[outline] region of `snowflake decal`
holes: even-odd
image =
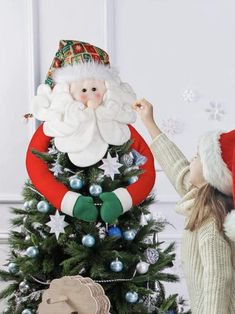
[[[184,124],[178,120],[173,118],[168,118],[164,120],[163,121],[161,127],[162,131],[168,135],[174,135],[182,133],[184,128]]]
[[[209,120],[214,120],[221,121],[223,116],[225,113],[224,108],[223,110],[223,105],[221,103],[211,102],[210,103],[210,108],[207,108],[206,111],[207,112],[209,113]]]
[[[199,98],[199,96],[197,92],[191,89],[187,89],[182,93],[182,97],[185,102],[196,102]]]

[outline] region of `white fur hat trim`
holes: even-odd
[[[233,195],[232,188],[232,174],[223,160],[221,154],[222,154],[219,140],[220,136],[223,132],[221,131],[213,131],[207,133],[200,139],[199,146],[199,153],[203,168],[203,175],[206,181],[223,193],[230,196]]]
[[[235,241],[235,209],[234,209],[229,213],[228,213],[225,219],[224,224],[224,231],[226,235],[230,240]]]
[[[91,78],[96,78],[109,81],[112,80],[119,81],[118,71],[115,68],[105,65],[94,62],[86,62],[84,63],[77,63],[65,66],[61,68],[57,68],[53,73],[53,79],[56,83],[77,81],[79,80]]]

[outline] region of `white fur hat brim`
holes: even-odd
[[[222,154],[219,140],[220,136],[223,132],[221,131],[214,131],[206,133],[200,140],[198,149],[200,157],[202,163],[203,171],[203,175],[206,181],[221,192],[227,195],[231,196],[233,195],[232,174],[223,160],[221,154]]]
[[[86,62],[82,63],[76,63],[59,68],[55,69],[52,76],[54,81],[57,83],[67,82],[67,83],[80,80],[92,78],[105,80],[106,81],[111,81],[116,80],[114,81],[120,80],[118,75],[118,71],[114,67],[110,67],[106,65],[100,64],[96,62]]]
[[[229,213],[228,213],[225,219],[224,224],[224,231],[226,235],[230,240],[235,241],[235,209],[234,209]]]

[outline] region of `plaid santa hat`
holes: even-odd
[[[65,82],[69,82],[89,78],[96,78],[106,80],[118,79],[118,75],[117,70],[110,66],[109,57],[107,53],[102,49],[88,43],[80,41],[70,40],[60,40],[58,49],[53,60],[46,77],[45,83],[49,85],[53,88],[56,83]]]
[[[199,145],[199,153],[201,160],[203,168],[203,173],[205,180],[209,183],[215,188],[226,195],[232,196],[235,204],[235,130],[225,133],[221,131],[214,131],[206,133],[200,140]],[[227,237],[234,241],[235,241],[235,209],[231,209],[231,210],[227,215],[224,222],[224,231]]]

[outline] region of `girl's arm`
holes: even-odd
[[[150,147],[156,159],[172,184],[180,196],[184,196],[189,190],[192,187],[189,181],[189,163],[187,159],[175,144],[162,132],[155,122],[153,116],[153,108],[151,104],[144,99],[137,101],[133,104],[133,108],[138,112],[142,120],[153,140],[153,141]]]
[[[230,302],[231,291],[233,283],[233,271],[231,253],[231,247],[229,244],[217,230],[215,222],[213,222],[206,225],[199,230],[199,248],[200,256],[203,266],[203,273],[202,277],[203,283],[203,310],[202,314],[215,314],[228,313],[228,309]]]

